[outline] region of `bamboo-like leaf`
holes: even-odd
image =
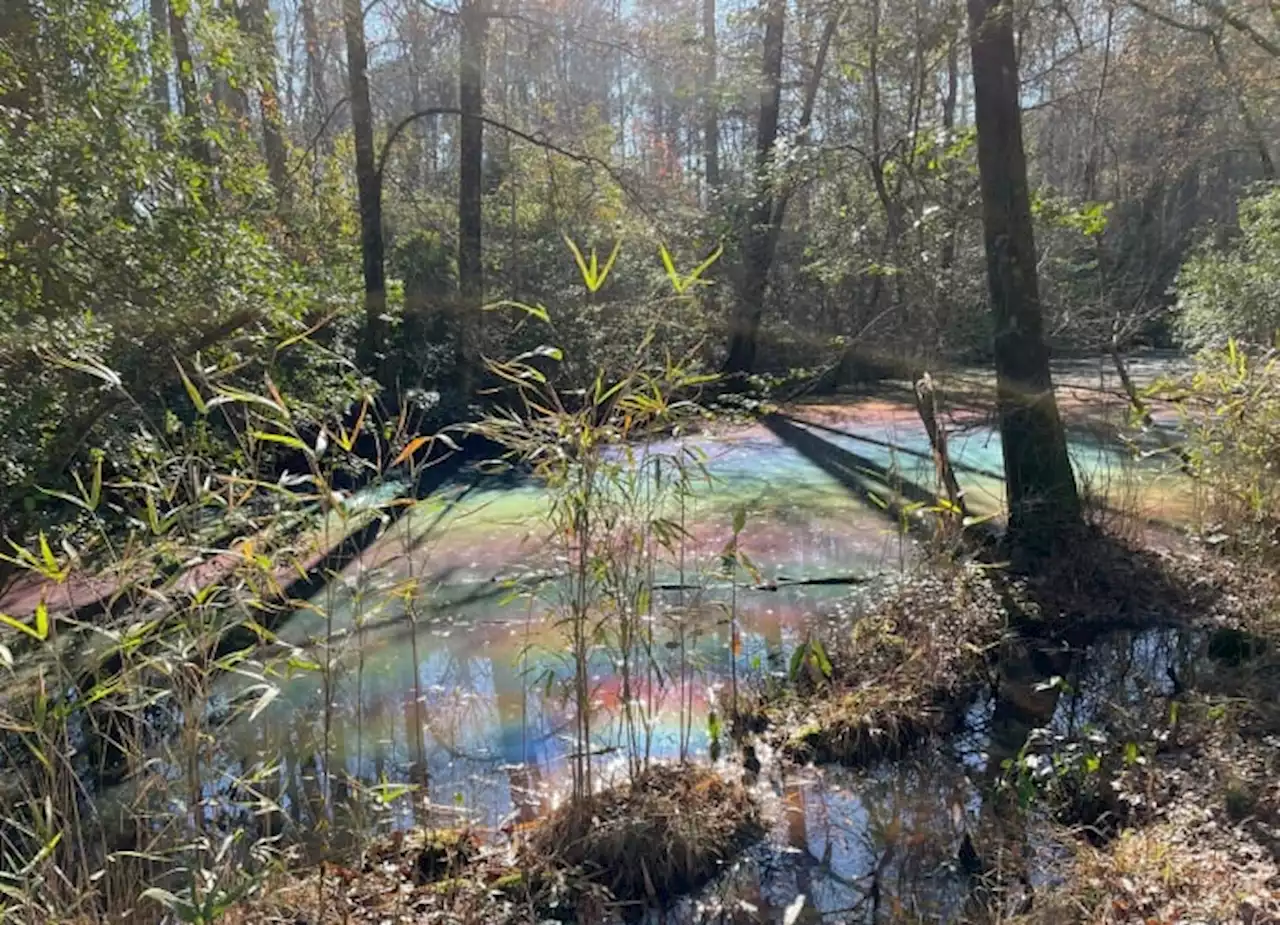
[[[814,662],[824,677],[829,680],[833,677],[833,667],[828,657],[824,647],[820,640],[815,640],[811,641],[810,648]]]
[[[312,455],[312,450],[301,440],[290,435],[261,431],[253,431],[252,436],[257,440],[284,445],[308,455]]]
[[[608,277],[621,251],[622,243],[620,240],[615,243],[614,247],[605,263],[604,267],[600,271],[597,280],[597,289],[602,288]]]
[[[793,652],[789,665],[788,676],[793,681],[798,679],[800,669],[804,662],[808,654],[809,643],[806,641],[798,646]]]
[[[94,462],[95,462],[89,497],[90,510],[96,510],[101,500],[102,495],[103,477],[103,456],[97,455]]]
[[[677,294],[682,294],[684,290],[684,282],[676,268],[671,255],[665,245],[660,243],[659,247],[661,256],[666,272],[671,283]]]
[[[484,310],[491,311],[509,307],[518,309],[531,316],[546,323],[550,321],[549,312],[545,307],[539,304],[532,305],[514,300],[502,300],[485,306]]]
[[[35,630],[36,638],[42,641],[46,640],[49,636],[50,622],[47,606],[43,600],[37,604],[34,617],[35,621]]]
[[[710,256],[695,268],[692,272],[686,279],[686,284],[696,281],[700,281],[703,274],[720,259],[724,251],[724,245],[720,244]]]
[[[17,619],[4,613],[0,613],[0,623],[13,628],[37,640],[43,639],[35,628]]]
[[[280,694],[280,688],[273,685],[264,685],[263,693],[260,695],[248,717],[249,722],[253,722]]]
[[[569,235],[566,234],[562,236],[572,253],[583,280],[588,289],[594,291],[592,287],[594,276],[583,255],[579,248]]]
[[[434,438],[426,436],[418,436],[409,442],[391,463],[391,467],[394,468],[413,456],[417,451],[430,442]]]
[[[51,856],[62,840],[63,833],[57,832],[50,840],[46,842],[31,860],[19,873],[20,876],[27,876],[37,867]]]
[[[209,409],[198,389],[188,375],[180,362],[175,357],[174,361],[179,373],[185,389],[193,405],[199,414],[203,415],[207,415]]]
[[[58,570],[58,564],[45,534],[42,530],[39,535],[40,550],[42,559],[45,567],[49,573],[56,573]]]

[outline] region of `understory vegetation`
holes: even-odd
[[[460,0],[443,6],[406,0],[11,0],[0,5],[0,738],[0,922],[270,924],[586,922],[1280,922],[1280,194],[1274,165],[1280,16],[1244,0],[918,0]]]

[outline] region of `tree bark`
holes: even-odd
[[[478,363],[476,336],[484,290],[483,255],[483,110],[488,12],[486,0],[466,0],[461,11],[461,54],[459,78],[459,107],[461,111],[459,146],[459,242],[458,265],[461,316],[458,320],[458,367],[465,392]]]
[[[703,81],[703,133],[705,178],[708,191],[708,202],[712,201],[721,184],[719,122],[719,109],[717,87],[718,71],[717,8],[716,0],[703,0],[702,15],[704,54]]]
[[[163,120],[171,113],[170,96],[170,78],[167,65],[167,54],[164,49],[167,37],[169,16],[167,0],[150,0],[149,6],[150,20],[150,34],[151,90],[157,113],[157,141],[161,135]]]
[[[343,0],[344,25],[347,48],[349,92],[354,138],[359,210],[361,225],[362,265],[365,287],[365,328],[361,351],[361,362],[369,371],[376,368],[385,345],[385,313],[386,305],[384,245],[382,223],[381,184],[375,161],[372,113],[367,72],[367,51],[361,0]]]
[[[199,90],[187,30],[185,15],[177,11],[171,2],[168,10],[170,38],[172,43],[178,77],[179,97],[187,136],[190,155],[207,166],[212,165],[212,154],[204,134],[204,127],[200,104]]]
[[[307,92],[305,96],[304,110],[307,126],[317,129],[321,127],[327,110],[327,95],[321,50],[321,38],[314,6],[315,0],[300,0],[299,6],[306,52],[306,72]],[[326,149],[325,139],[321,136],[320,145],[322,149]]]
[[[989,285],[995,333],[994,346],[997,386],[997,411],[1002,441],[1009,513],[1008,538],[1016,553],[1033,558],[1053,553],[1081,519],[1081,506],[1068,453],[1065,433],[1054,395],[1039,300],[1036,255],[1022,135],[1020,89],[1010,0],[968,0],[979,170],[981,181]]]
[[[264,155],[270,180],[276,191],[281,208],[287,206],[290,196],[286,149],[277,87],[276,50],[273,27],[266,0],[246,0],[246,14],[251,37],[257,45],[258,59],[255,63],[258,76],[260,114],[262,126]]]
[[[751,372],[755,364],[759,327],[761,322],[776,235],[771,232],[774,222],[774,159],[779,123],[786,6],[786,0],[766,0],[761,93],[758,118],[754,202],[744,234],[744,274],[738,309],[733,319],[729,350],[723,371],[728,375],[743,375]]]

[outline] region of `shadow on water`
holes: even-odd
[[[824,440],[785,416],[769,415],[763,419],[764,425],[785,444],[794,449],[860,499],[880,498],[885,516],[895,525],[902,522],[905,503],[932,504],[937,500],[935,494],[871,458],[857,454]]]

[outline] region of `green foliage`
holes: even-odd
[[[1221,347],[1230,339],[1257,345],[1273,345],[1280,330],[1280,188],[1274,188],[1241,202],[1239,212],[1240,234],[1223,248],[1212,248],[1206,244],[1184,264],[1177,281],[1178,304],[1177,331],[1184,343],[1194,348],[1210,346]]]
[[[1186,442],[1184,451],[1202,489],[1202,513],[1209,534],[1260,551],[1273,552],[1280,537],[1280,482],[1274,475],[1280,467],[1280,358],[1275,350],[1249,350],[1231,339],[1223,348],[1207,349],[1197,356],[1195,371],[1181,379],[1156,384],[1152,390],[1157,396],[1176,401]]]
[[[174,141],[182,126],[157,110],[145,77],[152,59],[143,49],[146,19],[124,3],[56,0],[30,9],[38,34],[40,107],[5,109],[0,125],[0,316],[0,426],[8,436],[0,450],[0,479],[8,488],[0,502],[0,532],[22,539],[40,519],[59,520],[66,502],[82,510],[91,506],[69,474],[88,448],[104,451],[108,472],[116,478],[134,475],[151,461],[178,422],[190,418],[193,380],[245,385],[270,372],[302,404],[335,415],[360,385],[343,359],[342,324],[316,325],[353,304],[342,298],[343,276],[308,269],[294,259],[268,217],[273,196],[252,146],[234,132],[210,135],[219,157],[210,167]],[[204,450],[235,456],[224,414],[203,424]],[[21,55],[0,58],[0,86],[21,85],[37,65]],[[118,379],[103,379],[99,369],[113,369]],[[103,462],[96,462],[93,477],[101,483]]]

